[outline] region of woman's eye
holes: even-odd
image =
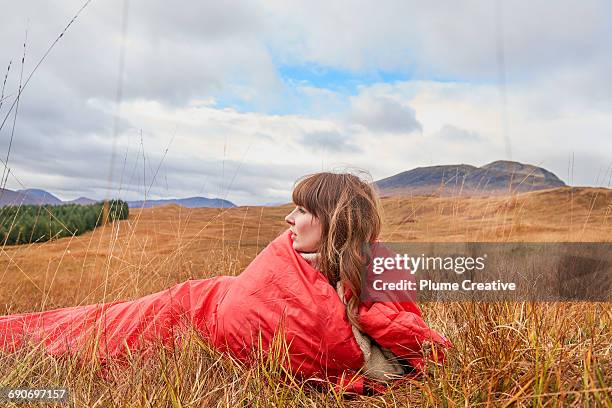
[[[305,214],[306,213],[305,209],[301,208],[302,207],[298,207],[298,212],[303,213],[301,214]]]

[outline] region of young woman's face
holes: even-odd
[[[318,252],[322,234],[322,230],[320,222],[314,215],[307,211],[304,207],[296,206],[296,208],[289,214],[285,217],[285,221],[290,225],[290,229],[292,233],[291,237],[293,242],[293,247],[296,251],[303,252]]]

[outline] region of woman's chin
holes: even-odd
[[[307,247],[305,247],[295,242],[293,242],[292,246],[295,251],[305,253],[313,253],[317,252],[315,248]]]
[[[295,250],[298,252],[312,252],[307,249],[309,248],[304,248],[304,246],[303,246],[298,243],[294,241],[293,241],[292,245],[294,250]]]

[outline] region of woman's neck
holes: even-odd
[[[299,252],[299,253],[309,264],[315,268],[317,268],[319,263],[320,255],[320,254],[315,252],[311,253],[303,252]]]

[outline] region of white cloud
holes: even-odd
[[[396,100],[390,97],[377,95],[367,92],[363,92],[356,96],[350,98],[351,104],[351,108],[350,119],[358,123],[375,132],[380,132],[396,134],[406,134],[414,132],[420,132],[423,128],[415,116],[415,111],[407,104]]]
[[[338,153],[342,152],[347,153],[355,153],[362,152],[361,148],[350,142],[346,136],[337,131],[331,130],[333,131],[318,131],[306,134],[305,134],[298,140],[301,144],[316,151],[326,151],[332,153]]]
[[[444,125],[437,134],[440,138],[442,142],[466,143],[483,141],[482,137],[476,132],[464,129],[462,129],[452,125]]]

